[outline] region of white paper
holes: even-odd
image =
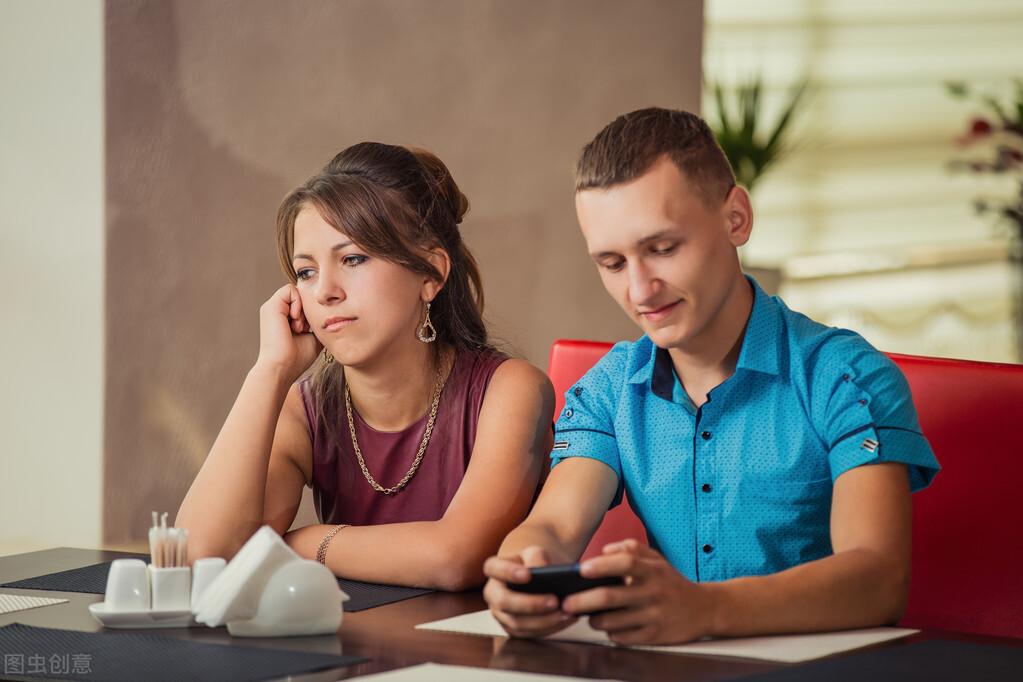
[[[12,613],[44,606],[63,603],[66,603],[70,600],[64,599],[18,595],[4,593],[0,595],[0,614]]]
[[[361,677],[360,680],[383,682],[435,682],[440,679],[449,682],[567,682],[581,680],[585,678],[551,675],[492,669],[428,663]]]
[[[913,629],[880,627],[867,629],[794,635],[784,635],[699,641],[687,644],[670,646],[632,646],[627,648],[650,650],[659,652],[745,658],[788,663],[802,662],[907,636],[920,631]],[[506,636],[505,632],[489,611],[485,610],[420,625],[416,628],[488,636]],[[571,626],[547,638],[552,640],[581,642],[617,647],[604,632],[590,628],[587,619],[582,618]]]

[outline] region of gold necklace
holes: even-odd
[[[439,361],[437,370],[431,407],[424,435],[415,459],[405,476],[394,486],[387,488],[380,485],[369,472],[357,440],[349,387],[346,380],[344,390],[345,407],[354,451],[363,474],[367,481],[376,491],[389,495],[393,494],[401,490],[415,474],[422,460],[433,430],[439,403],[439,399],[447,379],[443,374],[444,363]]]

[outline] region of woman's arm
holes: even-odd
[[[327,553],[327,565],[339,576],[365,581],[418,586],[454,591],[472,588],[483,583],[483,560],[495,553],[505,535],[524,518],[529,509],[550,444],[554,396],[550,380],[526,361],[510,359],[501,364],[491,379],[481,409],[469,467],[458,490],[443,517],[439,521],[389,524],[343,528],[334,538]],[[331,526],[311,525],[288,534],[287,541],[302,557],[314,558],[319,545]]]
[[[290,525],[301,499],[302,487],[310,475],[299,462],[311,462],[311,447],[296,379],[315,357],[318,345],[302,315],[297,292],[290,284],[277,291],[260,309],[260,355],[248,374],[220,433],[179,508],[175,525],[189,530],[188,557],[220,556],[231,558],[256,529],[268,522],[282,535]]]

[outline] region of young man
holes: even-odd
[[[512,636],[541,636],[566,627],[582,614],[617,643],[675,644],[703,637],[829,630],[872,626],[897,622],[906,604],[910,556],[911,492],[927,486],[940,468],[919,426],[906,381],[894,364],[854,332],[826,327],[792,311],[742,273],[737,251],[749,239],[753,219],[750,201],[704,121],[688,112],[646,108],[617,118],[583,149],[576,171],[576,209],[585,241],[608,292],[645,333],[638,341],[619,343],[566,394],[566,405],[557,422],[552,471],[530,516],[504,540],[498,555],[487,560],[485,596],[495,617]],[[623,489],[646,528],[651,547],[632,539],[610,545],[581,566],[584,577],[622,576],[624,586],[592,589],[563,599],[511,591],[506,584],[528,582],[528,567],[571,562],[579,557],[609,507],[620,502]]]

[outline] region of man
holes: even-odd
[[[627,644],[675,644],[703,637],[844,629],[894,623],[905,609],[910,561],[911,492],[929,485],[939,466],[920,430],[906,381],[894,364],[854,332],[826,327],[792,311],[743,274],[736,249],[749,240],[753,219],[750,201],[704,121],[688,112],[646,108],[617,118],[583,149],[576,171],[576,209],[582,232],[608,292],[645,333],[638,341],[619,343],[566,394],[566,405],[557,422],[552,471],[532,512],[487,562],[485,596],[496,619],[514,636],[541,636],[564,628],[584,613],[614,641]],[[563,600],[511,591],[506,584],[528,582],[528,567],[576,561],[609,508],[620,501],[623,489],[646,528],[651,547],[632,539],[610,545],[581,566],[584,577],[621,576],[625,585],[582,591]]]

